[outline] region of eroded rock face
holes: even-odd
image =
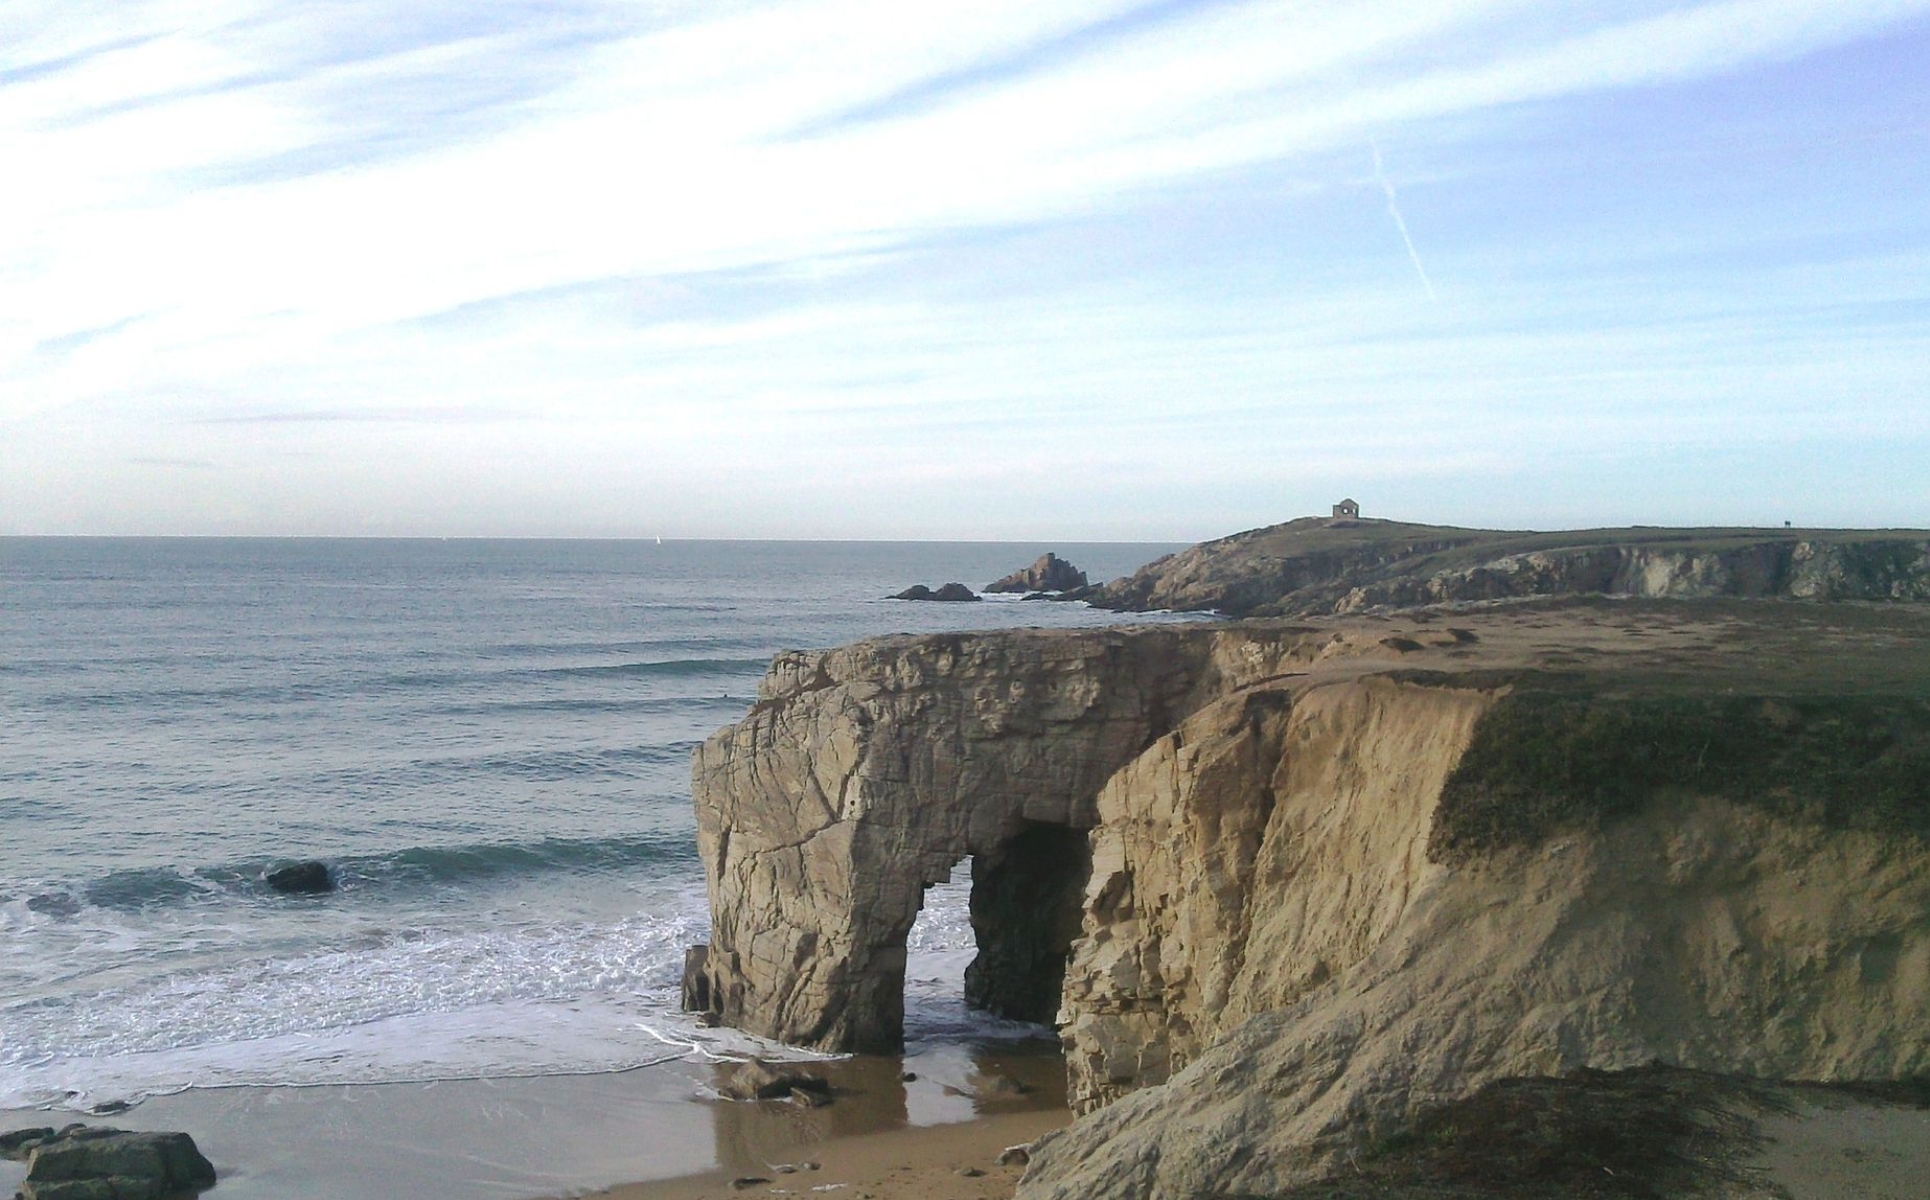
[[[712,1012],[728,1024],[791,1043],[840,1050],[894,1050],[902,1044],[904,943],[927,886],[944,881],[961,858],[985,854],[990,874],[1013,840],[1033,825],[1083,829],[1094,822],[1093,800],[1106,779],[1191,707],[1213,631],[1170,628],[882,639],[828,652],[784,655],[775,662],[748,717],[708,739],[693,758],[693,787],[713,918],[713,940],[703,965]],[[1017,947],[1009,957],[1036,957]]]
[[[1506,608],[1440,619],[1331,621],[895,638],[778,659],[748,717],[704,744],[693,770],[716,942],[696,966],[711,1012],[752,1032],[831,1049],[892,1049],[902,1037],[903,944],[923,892],[963,856],[975,857],[976,999],[1021,1014],[1039,1011],[1061,953],[1082,832],[1092,853],[1057,1009],[1078,1123],[1037,1147],[1021,1197],[1264,1195],[1320,1175],[1423,1103],[1462,1096],[1497,1078],[1661,1063],[1774,1078],[1894,1078],[1930,1072],[1930,711],[1921,670],[1882,671],[1923,638],[1909,614],[1793,620],[1781,605],[1753,634],[1743,607],[1604,605]]]
[[[1040,825],[1085,830],[1096,820],[1095,798],[1107,779],[1185,717],[1231,688],[1300,672],[1344,643],[1336,635],[1303,629],[1199,625],[886,638],[829,651],[780,655],[748,716],[705,741],[692,760],[699,846],[710,891],[713,941],[686,993],[707,995],[709,1013],[725,1023],[795,1044],[838,1050],[895,1050],[902,1044],[904,943],[928,886],[946,880],[954,863],[974,857],[975,911],[982,914],[1033,886],[1011,872],[1026,861],[1019,836]],[[982,967],[973,972],[975,995],[1010,1011],[1047,1011],[1037,999],[1040,980],[1060,970],[1036,928],[981,922]],[[1040,976],[1018,979],[1014,964],[1033,964]],[[1050,852],[1021,872],[1028,875],[1055,858]]]
[[[990,593],[1064,592],[1087,587],[1089,582],[1085,573],[1053,553],[1046,553],[1027,568],[1015,572],[987,585],[984,590]]]
[[[1099,796],[1083,936],[1075,945],[1060,1013],[1073,1107],[1084,1112],[1167,1078],[1249,1017],[1288,1005],[1353,966],[1403,918],[1407,902],[1442,872],[1426,855],[1432,807],[1467,742],[1475,720],[1495,698],[1491,690],[1415,685],[1373,678],[1294,692],[1285,683],[1237,693],[1202,710],[1114,776]]]
[[[1040,1149],[1019,1195],[1026,1200],[1106,1194],[1159,1197],[1269,1193],[1322,1176],[1425,1102],[1462,1096],[1495,1079],[1658,1063],[1774,1079],[1896,1079],[1930,1071],[1930,845],[1903,825],[1857,828],[1868,808],[1836,820],[1799,796],[1814,780],[1790,778],[1791,796],[1730,798],[1663,786],[1612,818],[1523,840],[1497,835],[1488,851],[1430,855],[1430,831],[1443,818],[1442,797],[1483,718],[1502,701],[1496,690],[1370,677],[1297,691],[1234,697],[1202,710],[1116,776],[1101,793],[1084,935],[1075,946],[1062,1011],[1074,1105],[1089,1115]],[[1852,749],[1908,789],[1920,774],[1921,701],[1899,699],[1893,741]]]
[[[1307,615],[1583,593],[1646,598],[1748,597],[1824,601],[1919,601],[1930,599],[1930,540],[1920,531],[1854,531],[1615,529],[1535,534],[1367,521],[1338,523],[1307,518],[1207,542],[1149,564],[1134,574],[1079,594],[1095,606],[1123,610],[1216,611],[1235,616]]]

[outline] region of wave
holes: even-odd
[[[507,780],[526,782],[584,782],[597,779],[635,780],[652,774],[651,768],[675,767],[681,775],[700,741],[688,739],[658,744],[643,744],[584,749],[536,749],[451,755],[364,764],[287,777],[279,781],[282,786],[297,787],[311,793],[393,794],[431,784]]]
[[[709,712],[739,714],[750,704],[751,696],[747,694],[734,695],[625,698],[506,699],[438,705],[425,711],[435,716],[481,716],[515,714],[561,714],[565,715],[690,713]]]
[[[490,669],[462,668],[361,673],[346,671],[267,682],[212,682],[203,686],[145,687],[133,682],[123,689],[76,691],[51,690],[24,699],[28,707],[64,711],[98,711],[153,707],[164,712],[211,701],[297,703],[534,685],[573,680],[689,680],[709,677],[754,680],[769,666],[770,658],[691,658]]]
[[[344,887],[363,881],[378,883],[399,878],[451,883],[490,878],[507,874],[552,871],[588,872],[621,870],[645,864],[664,863],[695,864],[697,848],[689,837],[656,836],[595,839],[546,839],[530,843],[411,848],[392,855],[363,860],[347,859],[336,869]]]
[[[637,1037],[640,1028],[696,1023],[675,1013],[676,985],[684,946],[700,938],[704,919],[701,884],[657,897],[651,911],[619,919],[462,928],[402,921],[384,928],[340,928],[320,944],[256,940],[247,948],[133,978],[97,977],[109,987],[68,989],[0,1003],[0,1018],[10,1035],[0,1046],[0,1107],[52,1103],[84,1108],[90,1099],[132,1100],[185,1087],[241,1083],[318,1084],[617,1069],[666,1056],[665,1036]]]
[[[477,652],[479,657],[525,659],[533,656],[580,655],[659,655],[676,651],[693,652],[753,652],[770,644],[765,636],[739,638],[706,636],[686,638],[662,637],[631,641],[571,640],[510,642],[482,647]],[[758,662],[768,662],[771,655],[767,652]]]
[[[530,677],[558,676],[569,677],[601,677],[696,676],[726,674],[733,675],[765,670],[769,666],[770,658],[711,659],[707,658],[667,660],[535,669],[527,672]]]
[[[410,847],[388,853],[322,857],[340,891],[347,893],[479,883],[504,877],[551,873],[605,873],[659,864],[694,871],[697,849],[688,833],[667,831],[623,837],[574,839],[547,838],[529,842]],[[283,902],[262,883],[263,874],[287,859],[259,859],[189,868],[147,867],[118,870],[89,880],[24,882],[0,887],[0,906],[17,907],[45,919],[74,918],[87,909],[130,912],[175,905],[272,898]]]

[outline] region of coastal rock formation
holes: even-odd
[[[1217,611],[1231,616],[1333,614],[1375,609],[1584,593],[1651,598],[1751,597],[1823,601],[1930,601],[1930,534],[1923,531],[1843,531],[1641,528],[1529,533],[1452,528],[1373,520],[1345,521],[1305,518],[1204,543],[1155,562],[1128,577],[1077,594],[1093,606],[1123,611]]]
[[[334,887],[333,876],[324,862],[310,860],[288,864],[266,871],[263,876],[263,882],[272,890],[286,894],[318,894],[332,891]]]
[[[56,1132],[50,1129],[25,1131],[34,1137],[10,1139],[5,1148],[6,1157],[25,1157],[28,1170],[20,1191],[21,1200],[166,1200],[213,1186],[217,1173],[188,1134],[177,1132],[138,1132],[75,1125]]]
[[[1088,580],[1086,574],[1055,554],[1047,552],[1030,566],[987,585],[983,590],[989,593],[1018,593],[1063,592],[1088,587]]]
[[[1432,804],[1494,694],[1490,690],[1412,685],[1371,677],[1295,693],[1283,685],[1247,690],[1207,707],[1116,774],[1101,793],[1083,930],[1067,973],[1062,1020],[1074,1106],[1084,1112],[1169,1076],[1246,1019],[1287,1005],[1341,972],[1399,923],[1406,901],[1440,870],[1425,858]]]
[[[1578,801],[1570,778],[1509,778],[1524,761],[1480,740],[1486,722],[1519,735],[1518,705],[1560,701],[1371,679],[1307,691],[1291,705],[1251,697],[1205,711],[1113,780],[1102,794],[1084,935],[1075,945],[1062,1014],[1075,1104],[1089,1114],[1040,1154],[1020,1196],[1259,1194],[1320,1177],[1432,1101],[1458,1097],[1498,1079],[1660,1063],[1769,1079],[1892,1080],[1930,1072],[1930,706],[1919,700],[1783,709],[1779,700],[1734,701],[1696,728],[1757,754],[1764,729],[1778,729],[1816,775],[1729,781],[1735,762],[1694,764],[1702,746],[1660,747],[1639,703],[1603,701],[1581,726],[1540,749],[1594,755],[1603,787]]]
[[[981,598],[962,583],[953,582],[944,584],[935,590],[926,585],[918,584],[893,595],[891,599],[919,601],[952,602],[977,601]]]
[[[1093,799],[1112,771],[1139,753],[1188,701],[1210,631],[1142,630],[887,638],[827,652],[785,654],[774,662],[747,717],[706,740],[692,760],[699,843],[710,891],[713,941],[699,968],[712,1013],[723,1022],[787,1042],[836,1050],[895,1050],[902,1044],[904,944],[928,886],[947,880],[955,862],[984,855],[988,875],[1036,825],[1084,830],[1093,822]],[[981,950],[1018,961],[1036,960],[1036,947],[983,945]],[[1082,880],[1083,862],[1058,863],[1052,869]],[[1083,859],[1083,839],[1072,839],[1071,851]]]
[[[1055,995],[1078,1123],[1037,1147],[1020,1196],[1263,1194],[1316,1176],[1417,1109],[1506,1077],[1659,1063],[1772,1078],[1897,1078],[1930,1069],[1930,664],[1905,652],[1930,636],[1926,611],[1596,602],[1513,606],[1435,620],[1344,619],[894,638],[777,659],[746,719],[707,740],[692,767],[715,941],[693,966],[713,1015],[759,1034],[831,1049],[893,1049],[901,1040],[904,942],[925,887],[970,855],[980,959],[967,981],[975,1002],[1036,1018]]]

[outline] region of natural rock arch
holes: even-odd
[[[780,656],[746,719],[711,737],[693,758],[693,786],[713,923],[711,948],[690,965],[686,1000],[723,1022],[780,1041],[840,1051],[892,1052],[902,1047],[905,944],[927,886],[944,881],[960,857],[975,859],[974,917],[982,952],[968,982],[968,998],[997,1011],[1036,1020],[1056,1012],[1057,976],[1075,928],[1095,796],[1110,775],[1191,710],[1213,633],[1207,628],[882,639],[832,651]]]

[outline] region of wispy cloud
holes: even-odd
[[[1236,422],[1271,404],[1280,435],[1312,410],[1338,441],[1380,445],[1374,424],[1331,414],[1314,380],[1368,411],[1384,393],[1479,396],[1447,363],[1501,392],[1572,405],[1584,392],[1534,324],[1576,319],[1661,343],[1645,309],[1700,303],[1695,281],[1627,283],[1635,256],[1709,239],[1686,202],[1643,229],[1646,249],[1574,235],[1590,206],[1542,207],[1546,237],[1493,215],[1522,196],[1484,174],[1551,169],[1511,140],[1552,136],[1562,113],[1639,90],[1705,88],[1874,38],[1922,36],[1930,0],[1631,0],[1587,7],[1521,0],[1370,0],[1344,5],[1225,0],[948,0],[898,8],[848,0],[470,5],[272,0],[23,0],[0,11],[0,132],[17,186],[0,192],[0,422],[165,421],[207,436],[353,438],[377,426],[487,438],[478,427],[515,421],[530,447],[616,443],[648,426],[652,452],[700,459],[768,424],[774,448],[877,442],[879,458],[944,456],[951,430],[995,428],[1115,443],[1094,462],[1142,461],[1123,441],[1170,437],[1149,412],[1193,419],[1203,461],[1246,453]],[[1385,287],[1386,217],[1360,231],[1359,147],[1365,142],[1396,231],[1429,298],[1433,265],[1456,301],[1424,311]],[[1387,136],[1411,202],[1428,180],[1424,262],[1374,138]],[[1764,245],[1742,221],[1723,286],[1738,287]],[[1795,221],[1802,192],[1769,189],[1758,202]],[[1808,353],[1835,348],[1835,326],[1815,331]],[[1900,355],[1907,333],[1869,334]],[[1693,372],[1643,382],[1668,393]]]
[[[1434,288],[1422,262],[1399,206],[1396,191],[1386,175],[1381,152],[1377,142],[1370,140],[1375,178],[1385,196],[1387,208],[1421,283],[1431,302],[1437,298]]]

